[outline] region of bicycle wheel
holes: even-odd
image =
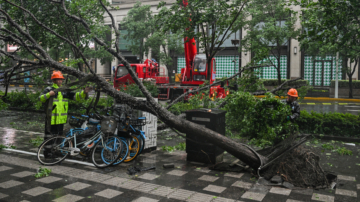
[[[120,156],[122,148],[123,147],[120,138],[116,136],[111,136],[104,140],[104,145],[103,145],[101,140],[95,144],[95,145],[92,151],[91,158],[92,161],[95,166],[99,168],[104,168],[109,166],[116,162]]]
[[[124,161],[127,157],[129,150],[128,146],[126,142],[126,138],[125,140],[121,138],[123,146],[123,149],[122,149],[119,159],[112,165],[117,165]]]
[[[141,154],[144,149],[145,145],[145,140],[143,136],[142,135],[138,135],[137,138],[139,139],[140,143],[140,147],[139,154]]]
[[[38,161],[43,165],[54,165],[61,162],[62,161],[70,154],[69,149],[73,147],[73,145],[71,141],[62,136],[57,136],[46,140],[40,145],[37,154]]]
[[[140,150],[140,145],[141,147],[139,139],[137,137],[133,136],[134,137],[127,138],[129,150],[129,152],[126,159],[125,158],[124,162],[129,162],[135,159],[138,155]]]

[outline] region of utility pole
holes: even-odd
[[[338,73],[339,59],[339,52],[337,52],[336,57],[336,72],[335,76],[336,74],[335,83],[335,98],[338,98]]]

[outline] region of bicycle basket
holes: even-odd
[[[101,131],[106,134],[107,133],[115,134],[113,133],[115,132],[117,125],[117,121],[116,123],[115,117],[111,116],[108,116],[104,117],[101,121]]]
[[[146,125],[146,117],[139,117],[138,119],[134,120],[129,120],[129,124],[133,126],[142,126]]]
[[[78,128],[80,128],[82,124],[86,121],[86,118],[82,118],[71,116],[69,120],[69,124],[73,127]]]

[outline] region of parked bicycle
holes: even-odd
[[[90,152],[91,161],[96,167],[103,168],[110,166],[120,158],[123,148],[122,140],[118,136],[114,136],[115,131],[117,126],[117,122],[114,116],[103,116],[95,113],[91,114],[97,119],[89,118],[88,120],[94,124],[100,124],[100,125],[94,134],[92,134],[90,138],[78,139],[85,136],[87,120],[70,118],[70,123],[77,123],[77,127],[80,122],[83,128],[79,128],[71,129],[65,136],[56,136],[44,141],[40,146],[37,155],[39,162],[44,165],[54,165],[64,160],[68,155],[75,156],[83,152]],[[42,154],[45,148],[51,152],[50,158],[45,158]]]

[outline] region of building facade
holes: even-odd
[[[295,39],[290,39],[289,42],[282,47],[281,60],[281,67],[280,65],[282,79],[292,79],[302,77],[309,81],[310,85],[317,87],[330,87],[330,81],[335,79],[335,66],[336,68],[335,56],[330,55],[325,58],[310,56],[300,50],[299,41]],[[231,39],[242,39],[246,34],[246,30],[242,30],[233,34],[230,38],[226,40],[220,52],[216,56],[216,77],[219,78],[230,76],[238,72],[239,68],[244,66],[251,61],[252,53],[250,52],[238,51],[239,47],[235,46],[231,43]],[[110,0],[111,5],[121,8],[117,10],[110,10],[115,19],[115,24],[122,34],[126,34],[126,30],[121,30],[121,23],[129,10],[135,5],[135,1],[131,0]],[[170,77],[170,81],[173,81],[175,73],[180,73],[180,69],[185,67],[185,56],[180,54],[175,56],[173,59],[173,66],[168,68],[168,76]],[[112,68],[117,66],[120,62],[115,59],[110,62],[110,61],[102,65],[98,59],[96,62],[96,68],[98,74],[108,75],[113,74]],[[131,63],[139,63],[141,58],[139,55],[133,55],[130,51],[126,50],[126,41],[121,39],[120,40],[120,48],[121,46],[123,56]],[[271,67],[267,67],[260,70],[260,77],[266,79],[277,79],[277,74],[275,68]],[[150,0],[139,0],[144,5],[151,5],[151,9],[155,15],[158,12],[156,8],[160,1]],[[340,72],[342,65],[340,62],[339,67],[339,79],[346,79],[346,76]],[[292,6],[293,11],[298,11],[298,16],[301,11],[300,6]],[[167,6],[170,6],[177,1],[174,0],[166,0]],[[299,18],[296,23],[296,28],[301,28],[301,24]],[[111,20],[107,16],[105,24],[110,26]],[[353,79],[358,80],[358,73],[356,69]],[[151,54],[143,57],[143,59],[151,58]],[[112,39],[116,36],[108,36],[108,40]],[[270,57],[271,60],[275,59]],[[201,49],[198,51],[201,53]]]

